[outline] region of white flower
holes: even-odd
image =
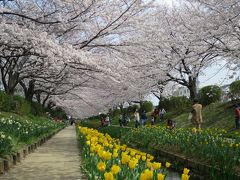
[[[3,134],[1,134],[1,138],[4,139],[6,136]]]

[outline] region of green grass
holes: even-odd
[[[234,110],[231,106],[231,104],[225,103],[227,104],[215,103],[208,106],[204,107],[202,113],[203,117],[203,121],[202,128],[221,128],[226,130],[229,131],[233,130],[235,126],[235,121]],[[188,119],[188,113],[184,113],[180,115],[174,118],[173,118],[176,122],[177,123],[177,127],[193,127],[192,123]]]

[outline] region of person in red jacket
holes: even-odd
[[[239,129],[240,127],[240,107],[237,103],[235,106],[235,119],[236,129]]]

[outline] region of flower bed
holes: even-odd
[[[17,116],[5,116],[0,118],[0,125],[1,129],[0,130],[0,157],[1,157],[14,151],[21,147],[21,146],[33,143],[33,142],[42,137],[47,136],[47,135],[55,130],[59,129],[65,125],[62,123],[56,123],[48,119],[40,118],[31,119],[26,117],[27,118],[21,118]]]
[[[89,179],[104,179],[108,180],[115,179],[129,179],[133,180],[136,179],[145,180],[150,179],[159,179],[157,180],[165,179],[168,174],[168,169],[171,165],[171,163],[167,162],[162,163],[154,161],[154,157],[150,154],[145,153],[132,148],[130,148],[125,145],[121,145],[119,140],[112,138],[107,134],[102,134],[96,130],[84,127],[79,126],[79,137],[81,145],[83,155],[85,163],[83,167],[87,174]],[[182,179],[186,180],[189,179],[189,169],[184,168],[182,176]]]
[[[134,129],[129,131],[122,136],[121,141],[127,144],[130,144],[136,142],[140,142],[143,149],[153,147],[153,148],[158,147],[164,150],[185,156],[196,161],[200,161],[210,165],[214,168],[216,168],[220,170],[222,174],[221,175],[227,178],[233,177],[236,172],[236,170],[239,166],[240,160],[240,152],[239,145],[240,143],[238,139],[235,140],[224,138],[223,134],[226,132],[223,130],[216,130],[218,129],[200,131],[195,129],[181,129],[183,128],[172,130],[167,129],[164,127],[149,127],[145,128]]]

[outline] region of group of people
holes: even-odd
[[[145,126],[145,125],[147,121],[147,117],[145,109],[144,111],[143,109],[140,115],[137,109],[134,113],[134,117],[135,125],[136,128],[141,125],[144,126]],[[154,110],[151,114],[151,125],[154,125],[156,121],[158,116],[160,117],[160,121],[163,121],[163,117],[166,112],[164,108],[159,108],[161,109],[154,109]]]
[[[194,104],[192,106],[191,111],[188,118],[197,129],[201,129],[201,126],[203,122],[202,113],[202,105],[196,100],[194,100]],[[137,128],[140,126],[145,126],[148,118],[145,110],[143,110],[139,113],[138,109],[134,113],[134,117],[135,127]],[[157,109],[157,107],[151,114],[151,125],[153,125],[156,123],[158,116],[160,120],[161,121],[159,122],[164,121],[164,115],[166,112],[164,108]],[[236,129],[240,129],[240,104],[235,104],[234,107]],[[126,126],[130,120],[130,116],[125,113],[124,114],[120,114],[119,121],[120,126]],[[166,125],[168,129],[174,129],[176,125],[175,121],[171,119],[167,119],[167,121]],[[111,124],[111,122],[109,116],[105,116],[107,117],[101,119],[101,122],[102,126],[107,126]]]
[[[103,117],[105,116],[101,117],[100,121],[101,119],[101,126],[104,127],[112,125],[111,124],[111,120],[108,115],[107,116]]]
[[[154,110],[151,114],[151,125],[154,125],[156,121],[158,116],[159,116],[160,120],[161,121],[165,120],[163,119],[164,117],[164,115],[166,112],[164,108],[156,109],[158,108],[154,109]]]
[[[130,121],[130,116],[128,114],[124,113],[122,114],[120,114],[119,120],[119,124],[122,128],[122,126],[126,126],[131,120]]]

